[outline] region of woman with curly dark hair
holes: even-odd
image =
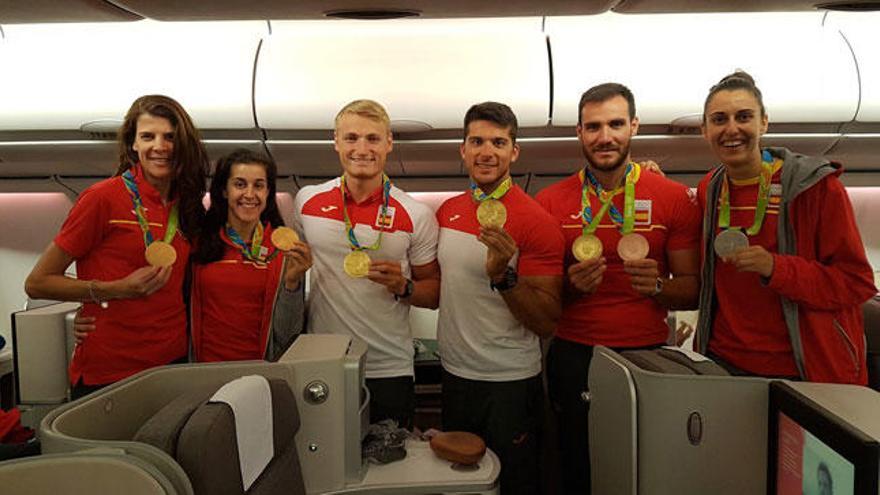
[[[177,102],[167,96],[147,95],[139,98],[130,106],[118,135],[119,167],[114,177],[95,184],[81,194],[57,236],[40,258],[26,281],[26,291],[30,297],[83,302],[82,317],[95,317],[95,331],[76,347],[69,371],[74,399],[147,368],[185,359],[187,352],[186,316],[182,288],[192,241],[198,234],[204,215],[202,204],[208,167],[207,154],[189,115]],[[65,276],[65,270],[76,260],[78,278]]]
[[[302,330],[304,293],[302,280],[312,263],[309,246],[297,240],[292,230],[285,228],[276,203],[276,187],[277,167],[269,157],[240,148],[217,160],[210,190],[211,202],[200,238],[192,259],[191,324],[193,356],[198,361],[277,360]]]

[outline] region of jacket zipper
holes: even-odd
[[[833,319],[832,322],[833,326],[838,333],[843,339],[857,373],[861,372],[860,371],[860,366],[858,358],[857,360],[856,350],[855,346],[840,324],[837,319]]]

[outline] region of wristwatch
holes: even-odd
[[[402,294],[394,294],[394,299],[397,301],[408,298],[413,295],[414,289],[414,282],[410,279],[406,278],[405,283],[404,290]]]
[[[658,295],[662,292],[664,285],[664,279],[660,277],[657,277],[653,294],[651,294],[651,297],[654,297]]]
[[[517,285],[518,279],[518,275],[514,268],[508,266],[505,271],[503,279],[497,283],[490,279],[490,288],[495,291],[500,292],[505,292],[512,289]]]

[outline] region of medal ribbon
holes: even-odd
[[[622,225],[621,232],[624,235],[631,233],[634,228],[635,178],[639,167],[631,162],[627,165],[624,192],[624,211],[623,216],[613,204],[613,197],[619,189],[611,191],[605,191],[592,173],[586,168],[581,170],[582,190],[582,220],[585,224],[583,234],[593,234],[607,211],[615,224]],[[602,205],[596,216],[592,217],[589,195],[590,187],[594,189]]]
[[[227,223],[226,228],[226,233],[228,237],[239,249],[243,257],[248,260],[258,262],[263,261],[260,256],[264,231],[263,225],[258,222],[252,236],[250,250],[247,245],[235,229],[231,225]]]
[[[760,232],[766,212],[769,201],[771,180],[774,172],[773,159],[769,152],[764,150],[762,154],[762,168],[759,180],[759,187],[754,219],[753,224],[745,231],[748,235],[753,236]],[[730,229],[730,192],[729,179],[725,171],[719,201],[720,205],[718,224],[721,229],[725,230]],[[741,228],[736,227],[737,231]]]
[[[391,182],[387,175],[383,173],[383,204],[381,210],[382,223],[377,240],[371,246],[361,246],[354,232],[354,227],[347,212],[345,196],[345,178],[343,174],[340,179],[340,189],[342,196],[342,202],[344,219],[348,240],[353,251],[366,249],[373,250],[377,250],[381,245],[382,235],[385,229],[384,223],[387,216],[387,211],[390,198]]]
[[[511,177],[507,177],[496,189],[489,194],[484,193],[475,182],[471,181],[469,186],[471,190],[473,199],[479,203],[491,199],[500,200],[511,188],[513,184]]]
[[[139,224],[143,232],[145,247],[155,242],[147,220],[145,211],[134,176],[130,169],[122,174],[122,178],[125,186],[131,198],[136,216]],[[179,216],[178,205],[174,204],[168,217],[166,230],[163,239],[165,243],[170,244],[176,234]]]

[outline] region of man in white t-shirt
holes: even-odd
[[[471,106],[465,117],[464,142],[460,146],[462,158],[470,173],[471,189],[446,201],[437,211],[440,233],[438,252],[442,273],[438,336],[443,374],[442,393],[444,430],[465,430],[482,436],[501,460],[501,491],[503,495],[540,493],[539,440],[543,395],[542,389],[540,337],[552,335],[560,313],[563,264],[563,237],[557,222],[542,207],[511,181],[510,166],[518,157],[516,117],[508,106],[493,101]],[[488,206],[507,215],[503,226],[479,225],[478,210]]]
[[[385,161],[393,146],[389,117],[382,105],[370,100],[357,100],[343,107],[336,117],[334,139],[343,172],[342,176],[321,184],[302,188],[295,198],[295,224],[311,247],[314,261],[310,276],[308,330],[314,333],[334,333],[354,336],[368,343],[366,382],[371,394],[371,422],[394,418],[402,426],[411,427],[414,411],[414,389],[413,346],[408,317],[410,305],[437,308],[439,292],[439,268],[436,258],[438,227],[431,210],[393,185],[384,173]]]

